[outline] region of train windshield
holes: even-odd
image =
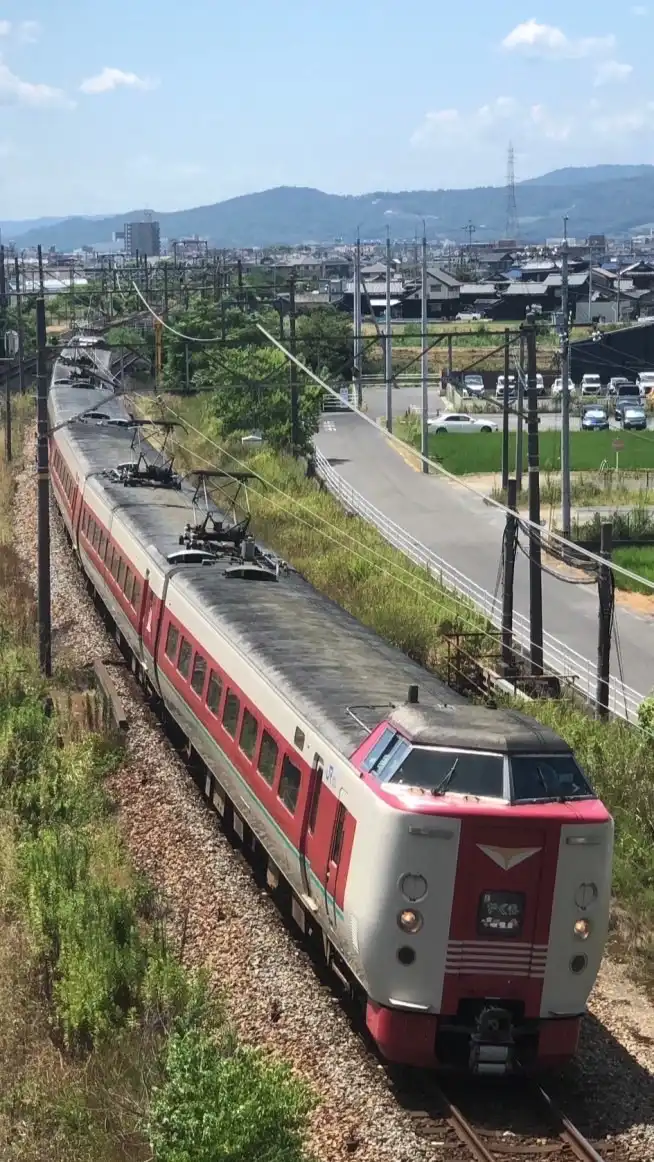
[[[504,758],[500,754],[446,750],[424,747],[412,747],[397,754],[398,764],[388,764],[383,773],[384,781],[419,788],[436,795],[450,793],[486,798],[505,799]]]
[[[512,802],[517,803],[526,803],[580,800],[597,798],[571,753],[528,756],[512,756],[510,762],[512,789]]]

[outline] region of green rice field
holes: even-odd
[[[654,544],[650,547],[625,547],[614,550],[613,557],[615,563],[654,582]],[[654,592],[651,588],[616,573],[615,580],[618,588],[652,596]]]
[[[624,448],[619,453],[619,468],[624,471],[654,469],[654,433],[616,432],[612,431],[592,432],[572,431],[570,438],[572,471],[598,471],[605,460],[611,468],[616,466],[616,452],[611,445],[617,437],[624,442]],[[501,472],[502,438],[501,432],[468,435],[442,434],[430,436],[430,456],[439,461],[445,469],[457,475],[484,473],[497,473]],[[560,431],[540,431],[540,463],[542,471],[555,471],[560,468]],[[515,466],[516,448],[516,433],[510,433],[510,464]],[[523,449],[524,467],[527,467],[527,437],[525,432]],[[419,448],[421,439],[411,433],[412,442]]]

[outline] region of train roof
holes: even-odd
[[[233,578],[228,559],[206,566],[189,564],[177,570],[170,585],[187,597],[249,659],[257,670],[342,753],[350,755],[378,723],[389,718],[416,743],[496,750],[570,749],[556,735],[519,714],[476,707],[317,590],[294,570],[281,571],[275,584]],[[185,482],[180,490],[125,487],[106,476],[107,471],[130,459],[133,431],[112,425],[74,420],[65,427],[65,440],[72,445],[81,468],[92,477],[89,485],[120,518],[146,551],[153,545],[164,558],[180,549],[179,539],[187,524],[201,519],[204,513],[192,507],[194,488]],[[57,385],[50,391],[50,417],[53,424],[66,423],[88,407],[115,418],[128,418],[123,400],[109,392]],[[409,685],[418,685],[420,706],[406,706]],[[157,455],[144,440],[140,446],[153,458]]]
[[[469,703],[465,716],[454,713],[450,707],[427,707],[420,705],[403,705],[391,714],[389,722],[417,746],[438,746],[466,750],[480,750],[506,754],[569,753],[570,747],[562,738],[549,728],[518,712],[506,709],[493,709]]]

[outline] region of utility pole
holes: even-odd
[[[421,349],[422,405],[421,434],[422,468],[424,474],[429,474],[428,458],[429,454],[428,405],[429,365],[428,338],[428,281],[427,258],[427,240],[426,229],[423,233],[422,244],[421,301]]]
[[[168,269],[167,264],[164,264],[163,272],[164,284],[163,292],[164,306],[164,317],[167,321],[169,309],[169,298],[168,275]]]
[[[187,341],[185,344],[185,390],[188,395],[190,392],[190,360],[189,345]]]
[[[291,442],[292,454],[296,457],[299,453],[299,401],[297,371],[297,366],[292,359],[290,365],[291,423]],[[289,293],[289,347],[293,356],[297,356],[296,325],[295,278],[293,275],[290,280]]]
[[[509,479],[509,385],[510,363],[510,331],[505,328],[504,372],[503,405],[502,448],[502,489],[507,492]]]
[[[599,602],[599,622],[597,680],[597,718],[604,719],[609,717],[610,669],[610,659],[611,637],[614,608],[614,590],[612,572],[608,564],[611,560],[613,527],[612,522],[601,522],[601,532],[600,555],[607,564],[603,564],[599,567],[598,578]]]
[[[516,444],[516,477],[518,496],[522,490],[523,464],[523,428],[524,406],[525,360],[525,335],[521,332],[519,350],[519,364],[517,378],[517,421]]]
[[[543,674],[543,626],[540,509],[539,441],[538,416],[536,331],[534,319],[530,314],[526,332],[528,383],[528,459],[529,517],[530,521],[529,536],[530,637],[530,647],[532,675]]]
[[[361,250],[360,235],[358,231],[355,252],[354,277],[353,314],[354,338],[354,367],[357,408],[361,409],[363,404],[362,375],[362,315],[361,292]]]
[[[15,260],[16,305],[18,337],[19,375],[19,390],[21,395],[24,394],[25,387],[24,380],[24,336],[22,318],[22,301],[20,289],[20,267],[18,258],[16,255]]]
[[[561,428],[561,487],[562,509],[562,534],[565,539],[570,539],[571,523],[571,488],[570,465],[570,406],[569,371],[569,262],[567,227],[568,219],[564,217],[564,239],[562,251],[562,310],[563,318],[561,338],[562,405]]]
[[[9,464],[12,458],[11,399],[9,368],[6,361],[7,353],[6,333],[7,329],[7,312],[8,306],[6,288],[5,255],[4,246],[0,245],[0,362],[5,378],[5,457]]]
[[[388,433],[392,433],[393,429],[392,371],[392,333],[391,310],[391,251],[390,230],[387,226],[386,255],[386,320],[385,343],[384,351],[385,355],[386,408],[386,424]]]
[[[52,673],[51,638],[50,533],[50,480],[47,401],[48,386],[47,365],[47,343],[45,303],[42,291],[36,303],[37,347],[37,467],[38,501],[38,615],[39,661],[42,672],[48,679]],[[39,246],[39,259],[42,250]]]
[[[507,511],[503,550],[503,599],[502,622],[502,657],[503,671],[505,676],[514,668],[513,633],[514,580],[518,529],[517,504],[517,484],[515,478],[510,478],[507,483]]]

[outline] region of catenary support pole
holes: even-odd
[[[386,390],[386,420],[387,430],[392,433],[393,427],[392,370],[392,331],[391,308],[391,252],[390,229],[387,226],[386,255],[386,316],[384,354],[384,366]]]
[[[516,443],[516,467],[515,471],[518,495],[522,492],[523,482],[523,436],[524,426],[523,422],[525,401],[525,335],[521,332],[519,350],[519,363],[517,375],[517,420]]]
[[[561,417],[561,459],[562,535],[569,540],[571,529],[571,488],[570,465],[570,404],[569,359],[570,350],[569,337],[569,255],[567,235],[567,218],[564,218],[564,239],[562,253],[562,310],[561,351],[562,404]]]
[[[357,231],[357,238],[355,250],[354,277],[353,313],[354,370],[357,408],[361,409],[363,402],[362,379],[362,344],[361,340],[362,328],[361,283],[361,250],[360,235]]]
[[[504,378],[502,424],[502,489],[506,491],[508,485],[510,468],[509,463],[509,407],[510,393],[509,389],[510,361],[510,331],[505,328],[504,343]]]
[[[614,612],[614,585],[612,572],[608,564],[599,567],[598,578],[599,602],[599,621],[597,679],[597,716],[605,720],[609,715],[610,671],[610,656],[613,616]],[[613,536],[613,522],[602,522],[600,533],[600,554],[607,563],[611,561]]]
[[[14,264],[16,291],[16,307],[18,338],[19,378],[19,390],[22,396],[25,390],[24,357],[24,336],[22,306],[20,274],[20,267],[18,258],[16,255]]]
[[[297,365],[290,360],[290,401],[291,423],[291,446],[294,457],[299,454],[300,437],[299,430],[299,399]],[[296,325],[296,315],[295,278],[291,277],[289,289],[289,349],[293,355],[297,356]]]
[[[8,363],[4,361],[7,357],[7,343],[6,339],[7,327],[7,315],[8,307],[6,285],[5,258],[5,251],[4,246],[0,245],[0,370],[4,375],[5,399],[5,458],[8,463],[12,461],[12,427],[10,377]]]
[[[185,344],[185,388],[187,396],[190,392],[190,354],[188,341]]]
[[[47,400],[48,391],[45,302],[42,293],[36,303],[37,349],[37,458],[38,506],[37,510],[38,524],[38,614],[39,662],[43,674],[49,678],[52,672],[51,639],[50,529],[50,483]]]
[[[429,440],[428,415],[429,397],[428,393],[429,379],[428,326],[428,282],[427,259],[427,242],[426,233],[423,233],[422,246],[421,293],[421,374],[422,386],[421,431],[421,450],[423,458],[429,456]],[[429,474],[429,465],[426,458],[422,463],[423,474]]]
[[[507,506],[512,510],[506,517],[503,552],[503,599],[502,622],[502,659],[504,675],[510,673],[514,667],[513,632],[514,582],[518,527],[517,511],[517,484],[515,478],[510,478],[507,483]]]
[[[530,640],[530,649],[532,673],[537,676],[543,674],[543,619],[540,521],[541,517],[540,502],[539,431],[537,381],[536,327],[533,316],[529,316],[526,330],[527,360],[528,432],[528,479],[530,527],[529,534]]]

